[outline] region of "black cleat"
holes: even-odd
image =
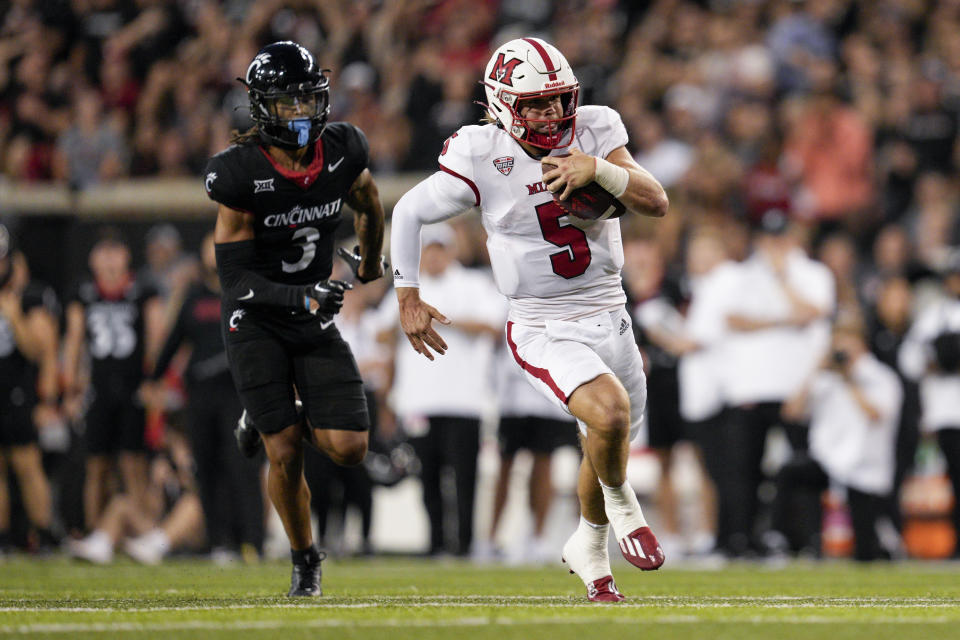
[[[237,423],[234,433],[238,448],[242,455],[248,458],[252,458],[256,456],[262,448],[262,440],[260,435],[249,419],[245,409]]]
[[[316,558],[303,564],[293,564],[291,579],[291,586],[287,597],[317,597],[322,595],[321,580],[322,573],[321,562],[326,557],[325,553],[321,552],[314,557]]]

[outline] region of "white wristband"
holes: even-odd
[[[598,157],[594,159],[596,164],[595,175],[594,181],[613,195],[618,198],[626,192],[629,180],[629,172],[624,168]]]

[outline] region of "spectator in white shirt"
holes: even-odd
[[[729,259],[721,230],[702,227],[691,235],[686,246],[686,269],[689,280],[690,298],[684,325],[685,339],[679,340],[675,350],[682,355],[678,368],[680,414],[701,450],[705,467],[714,485],[715,501],[705,496],[705,508],[709,510],[711,502],[715,503],[714,532],[715,541],[719,544],[728,539],[730,530],[729,519],[731,494],[723,484],[727,476],[723,439],[724,399],[722,393],[722,379],[725,373],[722,350],[727,334],[725,318],[727,299],[736,280],[738,264]]]
[[[645,416],[647,445],[658,458],[660,473],[654,498],[661,522],[659,540],[667,553],[696,553],[709,551],[713,545],[715,513],[712,486],[705,482],[696,493],[700,499],[694,508],[685,510],[674,491],[674,480],[679,468],[674,462],[676,452],[681,449],[689,450],[694,440],[694,432],[681,416],[678,367],[680,356],[692,347],[680,309],[685,306],[682,284],[669,270],[661,248],[652,238],[629,238],[624,244],[624,264],[623,275],[634,322],[634,331],[643,356],[647,379],[648,399]],[[697,473],[696,478],[705,478],[706,474]],[[697,457],[697,448],[691,449]]]
[[[845,489],[854,529],[855,543],[854,557],[862,562],[886,557],[876,531],[878,518],[886,514],[885,501],[893,486],[896,438],[903,395],[901,383],[895,371],[878,360],[868,350],[859,318],[843,318],[834,326],[831,352],[809,382],[783,406],[784,417],[792,421],[810,417],[809,453],[799,452],[780,471],[777,482],[777,496],[773,517],[774,530],[789,536],[794,551],[808,547],[818,553],[821,516],[820,495],[829,485]]]
[[[908,378],[920,382],[921,430],[928,435],[934,434],[947,462],[947,468],[955,496],[960,496],[960,249],[955,249],[947,264],[944,285],[947,297],[931,304],[919,312],[900,349],[899,362],[902,373]],[[960,533],[960,510],[955,499],[953,519],[955,529]]]
[[[723,394],[729,410],[724,428],[725,488],[730,498],[729,537],[719,542],[729,554],[737,556],[759,550],[753,535],[758,506],[758,488],[762,478],[761,466],[768,430],[780,422],[780,405],[801,387],[827,350],[829,343],[829,318],[835,303],[834,281],[828,269],[822,264],[810,259],[796,243],[785,214],[773,208],[764,214],[754,241],[754,254],[738,266],[725,301],[725,322],[727,334],[723,348]],[[802,439],[795,428],[788,436],[795,447],[803,448]]]
[[[430,553],[469,554],[472,542],[474,501],[481,415],[494,403],[490,383],[495,342],[503,338],[508,305],[485,270],[463,268],[455,258],[455,233],[447,223],[439,223],[422,227],[421,292],[427,299],[444,300],[444,313],[452,323],[436,328],[450,348],[445,357],[430,362],[404,344],[396,350],[394,386],[391,395],[393,407],[421,462],[424,503],[429,517],[431,530]],[[456,492],[452,501],[441,493],[442,475],[452,471]],[[449,505],[455,505],[455,517],[444,517]],[[448,531],[450,522],[457,522],[456,532]]]

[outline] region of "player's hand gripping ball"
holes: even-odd
[[[558,190],[552,194],[555,202],[570,216],[581,220],[592,221],[605,220],[622,216],[626,211],[626,206],[604,188],[592,180],[585,185],[572,191],[565,200],[559,199],[563,189]],[[555,166],[545,162],[543,166],[544,173],[555,168]]]

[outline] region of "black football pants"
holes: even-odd
[[[480,419],[448,416],[429,416],[429,432],[422,436],[410,439],[422,465],[421,479],[423,487],[423,499],[430,523],[430,554],[446,551],[459,555],[468,555],[472,543],[473,521],[479,447]],[[444,494],[447,487],[453,489],[452,496]],[[452,475],[453,483],[443,481]]]

